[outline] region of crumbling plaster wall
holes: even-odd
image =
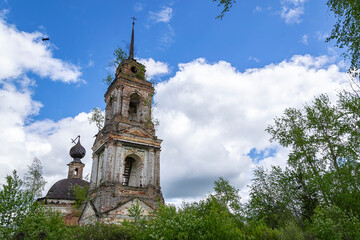
[[[93,158],[93,167],[92,169],[90,190],[100,186],[103,182],[113,182],[122,183],[124,178],[125,162],[126,157],[131,157],[136,160],[132,168],[130,176],[129,186],[138,187],[145,187],[150,185],[155,186],[160,186],[160,152],[158,149],[150,148],[149,149],[126,146],[119,142],[111,142],[105,145],[104,149],[98,153],[94,153]]]

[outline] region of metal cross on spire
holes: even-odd
[[[129,59],[133,59],[134,57],[134,30],[135,20],[138,20],[134,17],[132,17],[133,22],[132,23],[133,27],[132,25],[132,30],[131,41],[130,48]]]
[[[71,139],[72,143],[76,144],[75,142],[78,138],[78,143],[80,140],[80,135],[78,135],[75,139]]]

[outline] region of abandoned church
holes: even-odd
[[[137,204],[142,208],[142,214],[146,216],[164,202],[160,185],[160,145],[162,140],[157,138],[151,115],[152,98],[154,91],[153,84],[145,79],[145,66],[134,60],[134,21],[133,23],[129,58],[122,61],[117,68],[115,78],[109,86],[105,95],[106,106],[104,127],[97,134],[92,149],[92,165],[88,198],[83,207],[78,220],[79,225],[87,224],[97,221],[116,223],[130,218],[128,209]],[[69,165],[69,172],[68,179],[61,180],[53,185],[48,194],[42,200],[47,202],[54,209],[60,209],[56,204],[62,203],[73,204],[75,200],[72,190],[73,182],[81,180],[82,185],[89,184],[82,180],[82,171],[84,165],[80,160],[86,152],[77,149],[78,155],[71,155],[74,159]],[[51,198],[51,192],[58,192],[57,199]],[[72,148],[80,148],[80,140],[77,145]]]

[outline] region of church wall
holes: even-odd
[[[90,185],[90,190],[94,188],[95,188],[97,175],[98,167],[99,158],[97,154],[93,154],[92,168],[91,172]]]
[[[109,123],[115,117],[121,117],[128,120],[129,116],[130,96],[135,93],[140,96],[140,103],[139,108],[137,113],[139,121],[137,122],[143,123],[147,121],[150,117],[151,105],[151,99],[153,88],[142,88],[136,85],[128,84],[123,85],[119,86],[109,94],[105,100],[107,105],[105,111],[106,118],[105,125]]]
[[[160,172],[156,169],[159,167],[159,151],[152,148],[149,149],[127,146],[119,142],[108,144],[100,155],[100,158],[96,153],[94,156],[92,173],[91,178],[91,189],[95,188],[101,185],[101,183],[108,182],[114,182],[123,183],[123,175],[125,167],[125,160],[128,156],[132,157],[136,160],[131,170],[132,174],[129,184],[130,186],[143,187],[150,185],[159,186],[159,176]]]

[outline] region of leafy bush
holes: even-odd
[[[39,204],[36,201],[30,208],[23,221],[14,234],[12,239],[20,240],[24,239],[29,240],[38,240],[43,239],[56,240],[60,240],[68,238],[69,232],[70,229],[66,226],[63,219],[58,212],[55,213]]]
[[[303,230],[293,221],[290,221],[286,223],[285,227],[280,230],[279,233],[279,240],[303,240],[307,239]]]
[[[80,227],[78,226],[72,227],[71,232],[68,239],[79,240],[122,240],[139,239],[141,233],[135,225],[131,224],[126,224],[128,223],[118,225],[114,224],[109,224],[96,222],[96,223]]]
[[[360,221],[355,217],[351,214],[348,214],[336,206],[332,206],[328,207],[321,207],[317,208],[315,213],[313,217],[313,222],[311,226],[312,231],[316,234],[317,239],[331,239],[335,240],[339,239],[345,240],[360,239]]]

